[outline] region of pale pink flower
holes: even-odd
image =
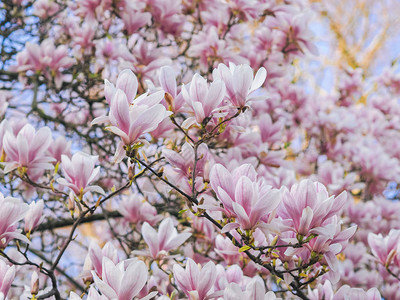
[[[43,221],[44,217],[43,212],[44,204],[43,200],[39,200],[38,202],[33,202],[29,205],[29,209],[25,217],[25,225],[24,230],[26,233],[31,232]]]
[[[143,197],[136,194],[133,194],[128,197],[124,197],[122,201],[119,203],[118,210],[121,214],[129,223],[136,224],[140,222],[146,221],[151,225],[153,225],[159,221],[163,217],[161,215],[157,215],[157,211],[154,206],[152,206],[148,201],[144,201]]]
[[[172,111],[176,113],[180,111],[184,102],[185,102],[181,92],[178,93],[178,89],[176,80],[176,76],[174,70],[169,66],[165,66],[160,69],[159,80],[161,86],[164,91],[172,96],[173,100],[171,107]],[[169,104],[165,103],[164,105],[168,108]]]
[[[258,99],[253,92],[262,86],[266,78],[267,74],[266,70],[263,67],[259,69],[254,78],[253,73],[253,69],[248,65],[236,65],[230,62],[229,68],[223,64],[219,64],[217,69],[214,69],[213,74],[214,80],[218,79],[222,80],[225,84],[226,88],[226,93],[229,100],[234,106],[242,107],[246,105],[248,101],[254,100]]]
[[[78,24],[76,21],[72,20],[66,20],[66,26],[68,26],[68,31],[72,39],[72,45],[78,46],[80,52],[83,48],[87,51],[91,49],[94,45],[95,36],[95,32],[96,28],[90,23],[86,22],[82,24]]]
[[[18,133],[16,137],[11,131],[7,131],[4,136],[3,142],[3,146],[6,156],[6,162],[2,162],[5,166],[4,172],[7,173],[18,168],[28,168],[28,173],[30,168],[34,173],[36,169],[44,170],[47,169],[52,169],[55,167],[50,163],[54,161],[54,159],[46,154],[46,151],[52,142],[51,132],[48,127],[43,127],[36,132],[32,125],[26,124]]]
[[[71,148],[72,141],[67,141],[64,136],[60,136],[55,140],[53,142],[48,149],[48,151],[51,155],[57,162],[61,162],[61,156],[64,155],[71,157],[71,152],[70,148]]]
[[[112,101],[109,118],[111,126],[107,127],[108,130],[121,137],[124,145],[131,145],[138,141],[139,138],[144,134],[155,130],[157,127],[170,113],[166,111],[165,107],[161,104],[157,104],[150,107],[143,105],[129,105],[125,93],[118,89]],[[160,100],[162,99],[162,94]]]
[[[232,244],[232,242],[228,237],[224,237],[218,234],[215,240],[215,247],[214,251],[225,260],[225,262],[229,265],[231,265],[239,262],[241,255],[238,248]]]
[[[178,234],[176,229],[171,218],[166,218],[161,222],[157,231],[150,225],[145,221],[142,227],[142,235],[149,248],[151,257],[155,259],[164,257],[168,251],[176,249],[184,243],[191,235],[191,233],[186,232]]]
[[[331,282],[335,284],[339,281],[340,277],[339,270],[339,262],[337,259],[336,255],[342,252],[356,232],[357,226],[353,226],[342,231],[341,228],[340,222],[337,221],[337,217],[335,215],[332,219],[332,223],[327,225],[319,230],[318,236],[310,240],[306,247],[313,252],[317,253],[322,254],[328,265],[330,269],[329,273]],[[297,250],[293,248],[289,248],[285,253],[287,255],[291,255],[296,254]]]
[[[283,200],[278,210],[278,215],[288,222],[288,225],[296,232],[304,236],[306,236],[311,233],[315,232],[317,228],[324,225],[324,222],[341,211],[347,200],[347,196],[346,192],[342,192],[338,197],[329,196],[327,191],[323,184],[309,180],[303,180],[298,184],[294,184],[290,190],[290,192],[286,189],[283,194]]]
[[[216,265],[217,278],[214,286],[216,291],[224,290],[230,283],[234,283],[239,284],[243,281],[243,272],[240,266],[236,264],[229,266],[225,271],[225,268],[220,265]],[[238,252],[238,248],[236,251]]]
[[[68,187],[73,191],[75,195],[81,197],[87,192],[91,191],[99,193],[104,195],[104,192],[102,188],[96,185],[90,185],[98,176],[100,171],[100,167],[95,168],[95,164],[99,156],[92,156],[82,152],[76,152],[72,157],[72,159],[65,155],[62,155],[61,161],[61,165],[65,178],[60,178],[56,181],[64,186]]]
[[[12,283],[13,283],[15,276],[15,266],[9,266],[2,260],[0,260],[0,296],[1,300],[6,298]]]
[[[92,241],[89,246],[88,254],[87,257],[90,261],[91,266],[90,270],[94,270],[98,277],[102,279],[102,269],[103,265],[102,264],[104,256],[108,258],[116,265],[119,261],[117,250],[112,244],[111,242],[107,242],[102,249],[98,245],[98,244]],[[83,277],[87,276],[91,276],[88,269],[85,269],[81,275]]]
[[[377,288],[373,288],[369,289],[366,293],[363,289],[359,288],[352,288],[347,285],[343,285],[337,292],[333,297],[332,300],[345,300],[349,299],[354,300],[380,300],[382,299],[380,294]]]
[[[33,13],[37,16],[43,19],[55,15],[55,14],[60,8],[60,7],[55,1],[49,0],[38,0],[33,3],[34,12]]]
[[[62,71],[72,66],[75,62],[75,60],[69,56],[68,48],[64,45],[61,45],[57,47],[54,45],[54,41],[50,39],[46,39],[39,45],[28,42],[26,44],[26,48],[17,54],[17,65],[14,69],[18,72],[33,71],[41,71],[46,78],[50,80],[54,77],[54,80],[57,88],[61,87],[63,81],[67,81],[67,76],[63,75]]]
[[[157,128],[163,120],[171,114],[165,108],[160,102],[164,96],[164,92],[160,91],[150,95],[144,94],[135,99],[138,87],[138,82],[136,76],[129,70],[124,70],[119,75],[117,80],[116,87],[106,80],[105,85],[105,95],[106,99],[110,105],[110,111],[108,116],[101,116],[93,120],[91,124],[106,123],[111,123],[111,126],[107,127],[108,130],[119,136],[122,140],[117,147],[114,159],[117,162],[121,161],[124,155],[124,145],[130,146],[139,141],[139,138],[145,134],[151,132]]]
[[[193,168],[195,156],[193,147],[188,143],[184,143],[179,153],[173,150],[167,149],[162,150],[163,154],[168,162],[173,166],[175,171],[183,177],[189,177],[193,176],[191,168]],[[197,162],[195,176],[200,176],[204,175],[205,166],[207,162],[210,157],[210,154],[207,145],[203,143],[198,148],[198,160]]]
[[[166,55],[162,48],[157,48],[155,44],[146,42],[142,39],[140,39],[135,43],[135,47],[130,51],[126,51],[120,56],[127,61],[127,66],[135,72],[139,76],[145,80],[148,79],[152,80],[154,72],[163,66],[168,65],[172,63],[171,59]]]
[[[192,259],[188,258],[185,270],[180,265],[176,264],[173,267],[173,272],[175,281],[178,286],[186,295],[190,299],[194,299],[201,300],[205,299],[211,290],[213,286],[216,279],[216,268],[213,262],[209,262],[201,268],[195,263]]]
[[[0,192],[0,208],[1,206],[0,215],[0,249],[5,248],[9,242],[13,239],[18,239],[23,241],[29,243],[29,240],[17,230],[17,222],[24,218],[24,217],[28,211],[29,207],[27,204],[23,203],[17,198],[8,197],[4,198],[3,194]]]
[[[151,19],[152,15],[148,12],[142,12],[146,7],[145,3],[137,1],[133,2],[134,1],[126,1],[126,4],[124,8],[120,13],[121,18],[124,24],[124,27],[128,35],[134,34],[137,30],[145,25],[151,25]]]
[[[193,122],[191,118],[185,120],[183,127],[188,127],[196,121],[199,126],[205,120],[209,120],[212,116],[217,110],[225,96],[226,92],[225,88],[225,84],[220,80],[214,80],[209,86],[206,80],[198,74],[195,74],[192,79],[189,90],[186,85],[182,87],[182,94],[184,99],[191,110],[195,116]]]
[[[371,249],[372,253],[378,261],[380,263],[386,267],[388,267],[392,262],[396,260],[399,253],[400,243],[400,230],[391,229],[388,235],[384,237],[380,234],[377,235],[371,232],[368,235],[368,243]]]
[[[308,286],[308,297],[312,300],[322,300],[320,299],[332,300],[334,293],[333,291],[331,282],[327,279],[322,286],[321,282],[316,288],[312,289]]]
[[[232,216],[236,217],[236,223],[229,223],[224,231],[233,229],[234,226],[246,229],[252,229],[257,226],[261,219],[268,219],[268,214],[272,213],[278,206],[281,200],[280,194],[279,190],[274,189],[265,183],[263,179],[257,179],[257,174],[253,166],[246,164],[242,165],[230,172],[226,168],[220,164],[215,164],[211,170],[210,175],[210,183],[218,198],[224,205],[224,211],[228,217]]]
[[[34,271],[31,276],[30,286],[30,290],[31,294],[37,295],[39,290],[39,277],[37,272],[35,271]]]
[[[239,18],[244,21],[248,21],[257,18],[260,14],[267,6],[266,4],[263,4],[258,1],[254,0],[232,0],[228,2],[227,2],[229,6],[232,11],[232,13],[239,15]]]
[[[187,54],[192,57],[200,57],[200,70],[206,72],[209,66],[210,61],[226,63],[232,62],[236,64],[240,64],[249,63],[247,59],[236,52],[233,46],[229,45],[226,40],[219,39],[218,30],[215,26],[210,26],[207,31],[203,30],[198,34],[193,36],[190,48],[188,49]]]
[[[281,52],[291,54],[298,55],[305,52],[303,51],[306,49],[316,56],[319,53],[317,48],[311,41],[311,31],[307,28],[306,17],[302,13],[295,14],[281,11],[275,13],[275,18],[269,18],[267,21],[268,27],[275,29],[276,27],[275,41],[276,45]]]
[[[175,35],[179,34],[182,30],[186,20],[185,16],[182,13],[182,8],[181,1],[177,0],[164,0],[162,1],[146,0],[150,12],[155,22],[158,26],[163,32],[168,33]]]
[[[227,287],[225,288],[224,293],[224,299],[235,300],[241,300],[245,299],[252,300],[278,300],[282,298],[277,298],[274,292],[270,291],[266,293],[264,284],[262,280],[258,280],[258,278],[255,278],[247,284],[245,292],[241,288],[237,283],[232,283]]]
[[[122,261],[116,265],[108,258],[104,256],[102,264],[102,279],[99,278],[95,272],[92,272],[95,283],[101,293],[110,299],[130,300],[137,295],[144,286],[147,280],[148,272],[146,265],[141,261],[136,261],[130,262],[126,261]],[[154,297],[154,292],[145,297],[142,300]]]

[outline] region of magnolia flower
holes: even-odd
[[[5,299],[7,295],[12,283],[13,283],[15,276],[15,267],[14,265],[10,267],[2,260],[0,260],[0,299]]]
[[[61,160],[61,157],[63,154],[68,156],[69,157],[71,156],[70,151],[72,141],[68,141],[62,136],[61,136],[56,139],[53,142],[48,149],[49,154],[58,162],[62,161]]]
[[[104,256],[102,264],[102,279],[100,279],[94,271],[91,271],[96,285],[102,294],[111,299],[126,300],[130,300],[137,295],[144,286],[147,280],[148,272],[146,265],[141,261],[127,262],[129,261],[122,261],[116,265],[108,258]],[[153,292],[140,300],[146,300],[154,297],[157,292]]]
[[[162,152],[168,162],[173,166],[175,171],[183,177],[192,177],[192,172],[191,168],[193,168],[195,157],[194,148],[188,143],[184,143],[179,153],[173,150],[169,149],[163,149]],[[200,144],[198,148],[198,160],[196,166],[196,172],[195,176],[199,176],[203,175],[204,170],[207,161],[209,160],[210,156],[208,148],[206,144]],[[208,174],[204,174],[204,175],[208,176]]]
[[[38,294],[39,288],[39,277],[37,272],[35,271],[34,271],[31,276],[30,289],[31,294],[36,295]]]
[[[189,299],[204,300],[212,288],[216,279],[216,269],[214,263],[210,261],[201,269],[190,257],[187,261],[185,270],[180,265],[176,264],[173,267],[173,272],[175,281],[178,286],[187,296]]]
[[[124,145],[130,146],[137,142],[141,136],[156,129],[163,120],[171,114],[171,112],[167,112],[165,108],[162,104],[158,104],[164,96],[163,92],[154,94],[149,96],[143,95],[131,103],[127,101],[136,95],[137,86],[127,83],[131,77],[130,72],[126,72],[119,76],[120,82],[117,82],[117,86],[120,85],[124,87],[125,91],[118,88],[114,93],[111,87],[109,92],[112,96],[110,105],[111,105],[109,116],[105,116],[99,117],[92,121],[92,125],[100,123],[108,122],[112,124],[107,129],[120,137],[122,141],[118,146],[115,156],[115,162],[122,161],[123,155]]]
[[[36,132],[32,125],[26,124],[18,133],[15,137],[11,130],[6,131],[3,140],[3,148],[6,155],[6,162],[1,163],[5,165],[4,172],[7,173],[17,168],[26,168],[32,172],[39,170],[50,169],[54,168],[51,163],[54,159],[46,154],[46,152],[52,142],[52,140],[50,128],[46,127],[41,128]]]
[[[24,50],[18,53],[16,58],[18,64],[14,69],[18,72],[24,72],[28,70],[43,72],[47,79],[51,80],[54,77],[57,88],[61,88],[63,81],[67,81],[67,76],[62,73],[62,70],[71,67],[75,62],[74,58],[69,57],[68,49],[65,45],[55,46],[54,41],[50,39],[45,39],[40,45],[27,42]]]
[[[282,298],[276,298],[275,292],[270,291],[266,293],[264,284],[255,278],[247,284],[245,292],[241,288],[237,283],[232,283],[227,287],[225,288],[224,293],[224,299],[237,300],[244,300],[242,299],[251,300],[278,300]]]
[[[191,80],[189,91],[186,86],[182,86],[182,94],[184,99],[191,110],[194,114],[196,118],[189,118],[181,125],[185,128],[187,128],[195,122],[200,125],[206,119],[210,118],[217,110],[225,96],[226,92],[224,83],[220,80],[214,80],[209,87],[206,80],[198,74],[195,74]]]
[[[99,156],[91,156],[85,153],[81,152],[76,152],[72,157],[72,159],[65,155],[62,155],[61,160],[61,165],[65,178],[60,178],[56,181],[59,183],[70,188],[76,196],[82,197],[86,192],[93,191],[101,194],[105,194],[102,188],[95,185],[91,186],[90,183],[94,181],[98,175],[100,170],[100,167],[95,168],[95,164]]]
[[[211,170],[210,175],[210,183],[218,198],[222,202],[224,207],[224,211],[228,217],[232,216],[236,217],[236,223],[230,223],[222,231],[228,231],[239,226],[244,229],[254,229],[261,219],[267,219],[266,217],[277,208],[281,200],[279,191],[266,184],[264,180],[257,178],[257,173],[252,165],[245,164],[235,169],[231,173],[225,167],[220,164],[215,164]]]
[[[218,68],[214,69],[213,74],[214,80],[220,79],[225,83],[226,89],[226,93],[229,100],[233,105],[240,107],[244,107],[248,101],[257,99],[251,94],[256,90],[261,87],[265,80],[267,75],[267,71],[263,67],[259,69],[253,78],[253,69],[248,65],[241,65],[237,66],[233,63],[229,63],[229,68],[223,64],[219,64]]]
[[[382,298],[378,290],[379,289],[373,288],[369,289],[366,293],[362,288],[352,288],[347,285],[343,285],[337,292],[333,297],[332,300],[345,300],[349,299],[353,300],[381,300]]]
[[[44,218],[43,213],[44,204],[43,200],[39,200],[38,202],[33,202],[29,205],[29,209],[25,217],[25,225],[24,230],[27,234],[31,232],[41,223]]]
[[[124,197],[120,203],[117,209],[126,220],[130,223],[136,224],[140,222],[147,221],[151,226],[155,224],[163,218],[161,215],[157,215],[157,211],[156,208],[146,201],[143,201],[143,197],[136,194],[132,194],[128,197]]]
[[[6,247],[10,240],[14,239],[14,238],[22,240],[25,242],[29,243],[29,240],[17,230],[17,222],[24,218],[24,217],[28,211],[29,207],[27,204],[23,203],[17,198],[8,197],[4,198],[3,194],[0,192],[0,208],[1,206],[0,215],[0,250]]]
[[[325,225],[324,222],[333,216],[338,214],[345,204],[347,200],[347,195],[345,191],[336,197],[332,196],[329,196],[327,191],[323,184],[309,180],[303,180],[298,184],[294,184],[290,190],[285,189],[283,196],[283,200],[281,205],[278,209],[278,215],[287,221],[287,223],[293,230],[301,235],[306,236],[311,233],[319,234],[319,227]]]
[[[218,265],[216,266],[217,274],[217,278],[214,286],[216,291],[224,290],[230,283],[234,283],[239,284],[243,281],[243,272],[240,266],[235,264],[228,267],[225,271],[225,268],[221,266],[223,265]]]
[[[128,35],[131,35],[137,32],[137,30],[145,25],[151,25],[151,19],[152,15],[148,12],[140,12],[145,9],[145,3],[137,2],[126,2],[124,9],[120,13],[121,18],[124,24],[124,27]]]
[[[91,242],[89,246],[88,255],[89,261],[90,259],[92,269],[96,272],[96,273],[101,279],[102,273],[102,266],[103,258],[106,257],[111,260],[115,264],[119,262],[118,253],[117,254],[117,249],[115,249],[111,242],[107,242],[102,249],[94,242]],[[82,276],[88,275],[88,271],[87,269],[83,272]]]
[[[177,112],[179,112],[181,108],[184,103],[184,99],[182,95],[182,93],[178,93],[178,89],[176,81],[175,74],[174,70],[169,66],[165,66],[160,68],[159,81],[162,88],[165,92],[169,94],[169,95],[165,97],[172,97],[172,103],[168,103],[168,100],[167,103],[168,105],[165,107],[171,106],[171,110],[176,113]]]
[[[228,237],[223,237],[222,235],[218,235],[215,239],[215,247],[214,251],[220,256],[224,259],[227,264],[230,265],[237,263],[238,263],[241,256],[241,254],[239,251],[238,247],[236,247]]]
[[[178,234],[176,229],[171,218],[166,218],[160,223],[159,227],[158,232],[153,228],[146,222],[142,225],[142,234],[143,238],[149,247],[151,256],[155,259],[159,258],[167,254],[168,251],[177,248],[187,240],[191,235],[191,233],[184,233]]]
[[[379,262],[387,268],[394,260],[398,260],[397,255],[399,254],[400,240],[400,230],[391,229],[388,235],[384,238],[381,234],[377,235],[371,232],[368,235],[368,243],[371,249],[372,253]]]

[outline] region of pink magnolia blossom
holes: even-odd
[[[375,234],[371,232],[368,235],[368,243],[371,249],[372,253],[375,257],[383,266],[387,267],[393,262],[398,259],[397,257],[399,253],[400,245],[400,230],[391,229],[388,235],[384,237],[380,234]]]
[[[369,289],[366,293],[362,288],[352,288],[347,285],[343,285],[335,294],[332,299],[333,300],[345,300],[349,299],[354,300],[380,300],[382,299],[378,289],[374,288]]]
[[[95,272],[92,272],[95,284],[101,292],[104,295],[110,299],[130,300],[137,295],[144,286],[147,280],[148,272],[146,265],[141,261],[136,261],[130,262],[126,261],[122,261],[116,265],[108,258],[104,256],[102,264],[102,279],[99,278]],[[154,293],[152,293],[140,300],[146,300],[154,297]]]
[[[8,197],[4,198],[3,194],[0,192],[0,207],[2,208],[0,211],[0,249],[5,248],[9,242],[13,239],[18,239],[23,241],[29,243],[29,240],[17,230],[17,222],[24,218],[24,217],[28,211],[29,207],[27,204],[23,203],[17,198]]]
[[[216,291],[224,290],[230,283],[234,283],[241,284],[244,278],[242,268],[235,264],[228,267],[225,271],[225,268],[220,265],[216,265],[217,273],[217,278],[214,286]]]
[[[124,27],[128,34],[129,35],[134,34],[137,30],[145,25],[151,25],[151,19],[152,15],[148,12],[142,12],[146,7],[145,3],[137,1],[133,2],[134,1],[127,1],[124,9],[121,13],[121,18],[124,24]]]
[[[160,91],[150,95],[146,93],[135,99],[138,86],[138,82],[136,76],[129,70],[124,70],[119,74],[115,88],[113,84],[106,81],[105,88],[105,96],[110,106],[110,111],[108,116],[102,116],[93,120],[91,124],[105,123],[112,123],[107,129],[117,135],[122,139],[117,148],[114,159],[118,162],[122,160],[124,154],[123,150],[125,145],[130,146],[137,142],[141,136],[156,129],[163,120],[171,114],[171,112],[167,112],[164,106],[158,103],[163,99],[164,92]]]
[[[241,255],[239,251],[238,247],[234,246],[231,241],[228,237],[224,237],[218,234],[215,240],[215,250],[214,250],[217,254],[223,258],[228,265],[231,265],[239,262]]]
[[[189,90],[186,85],[182,87],[182,94],[184,99],[191,110],[194,113],[195,117],[194,119],[190,118],[186,119],[183,126],[187,128],[196,121],[199,126],[206,119],[208,119],[217,111],[219,106],[223,100],[225,96],[225,84],[220,80],[214,80],[209,87],[206,80],[198,74],[195,74],[192,79]]]
[[[281,200],[279,191],[266,184],[263,179],[257,179],[257,174],[253,166],[245,164],[229,172],[225,167],[220,164],[215,164],[211,170],[210,177],[210,183],[218,198],[224,204],[224,210],[228,217],[231,216],[236,216],[236,227],[240,226],[244,229],[253,229],[261,219],[266,217],[277,208]],[[234,223],[230,223],[229,225],[229,230],[233,228]]]
[[[49,0],[38,0],[33,3],[34,10],[34,14],[39,17],[43,19],[54,15],[60,8],[60,7],[56,2]]]
[[[262,86],[266,78],[267,74],[266,70],[263,67],[259,69],[254,78],[253,73],[253,69],[248,65],[241,65],[237,66],[233,63],[229,63],[229,68],[223,64],[218,65],[218,68],[213,71],[213,76],[214,80],[219,79],[224,82],[226,87],[226,91],[229,101],[235,106],[241,107],[245,106],[247,102],[257,98],[252,95],[253,92]]]
[[[61,156],[64,155],[71,157],[70,149],[71,147],[72,141],[67,141],[62,135],[55,140],[53,142],[48,149],[48,151],[51,155],[57,162],[61,162]]]
[[[15,276],[15,266],[9,266],[2,260],[0,260],[0,298],[2,299],[6,299],[8,293],[12,283],[13,283]]]
[[[178,286],[186,295],[190,299],[202,300],[206,298],[213,286],[216,279],[216,269],[214,263],[210,261],[205,265],[201,269],[190,257],[187,261],[185,270],[180,265],[176,264],[173,267],[173,272],[175,281]]]
[[[153,228],[145,221],[142,227],[142,235],[149,248],[151,257],[155,259],[160,258],[166,255],[168,251],[176,249],[188,239],[192,234],[186,232],[178,234],[176,229],[171,218],[166,218],[159,224],[158,232]]]
[[[66,186],[70,188],[76,196],[82,197],[85,193],[91,191],[99,193],[104,195],[104,192],[102,188],[96,185],[90,185],[98,176],[100,171],[100,167],[95,168],[95,164],[98,158],[97,156],[91,156],[85,153],[81,152],[76,152],[72,157],[72,159],[65,155],[62,155],[61,160],[61,165],[65,178],[60,178],[56,181],[64,186]]]
[[[146,0],[147,3],[152,16],[155,20],[155,22],[159,24],[159,28],[166,33],[177,35],[181,32],[185,23],[186,18],[182,13],[182,6],[180,1],[174,0],[166,0],[162,1]]]
[[[157,48],[154,44],[146,43],[143,39],[139,39],[136,44],[132,51],[126,51],[120,55],[127,61],[127,67],[133,70],[136,74],[142,78],[152,80],[155,72],[157,70],[163,66],[168,65],[172,63],[171,59],[163,52],[161,48]]]
[[[90,272],[92,269],[96,273],[99,278],[102,278],[103,258],[106,257],[111,260],[116,265],[119,261],[117,250],[112,244],[111,242],[107,242],[102,249],[98,245],[98,244],[92,241],[89,246],[88,254],[86,258],[84,271],[82,272],[81,277],[85,278],[86,277],[92,277]]]
[[[61,88],[62,83],[68,79],[61,71],[72,66],[75,62],[75,60],[69,56],[67,47],[63,45],[56,47],[53,40],[49,39],[46,39],[39,45],[28,42],[27,41],[25,50],[17,54],[17,65],[14,69],[18,72],[24,72],[28,70],[35,71],[42,71],[46,78],[50,80],[54,77],[54,80],[57,88]],[[48,72],[49,68],[52,72]]]
[[[139,138],[144,134],[156,129],[157,127],[170,113],[166,111],[165,107],[160,104],[156,104],[150,107],[143,105],[129,105],[125,93],[118,89],[112,101],[109,117],[111,125],[107,129],[120,137],[125,145],[131,145],[138,141]],[[159,102],[162,98],[162,95],[160,95]]]
[[[349,242],[350,238],[352,238],[356,232],[357,226],[353,226],[342,231],[340,223],[335,220],[337,216],[333,216],[332,224],[329,224],[322,228],[318,236],[310,240],[310,242],[305,246],[313,252],[318,253],[323,255],[329,267],[331,272],[329,273],[331,282],[333,283],[337,283],[340,277],[339,268],[339,262],[336,255],[342,252],[346,247]],[[296,250],[289,248],[285,253],[286,255],[290,251],[296,252]]]
[[[44,204],[43,200],[39,200],[38,202],[33,202],[29,205],[29,209],[25,217],[25,225],[24,229],[26,233],[31,232],[43,221],[44,217],[43,212]]]
[[[316,232],[317,228],[324,225],[324,222],[341,211],[347,200],[347,196],[346,192],[342,192],[338,197],[329,196],[327,191],[323,184],[309,180],[303,180],[298,184],[294,184],[290,190],[290,192],[286,189],[283,194],[283,200],[281,205],[278,209],[278,215],[282,217],[294,231],[301,235],[306,236],[311,233]]]
[[[39,277],[37,272],[35,271],[34,271],[31,276],[30,289],[31,294],[37,295],[39,290]]]
[[[245,292],[241,288],[238,284],[232,283],[224,290],[224,299],[237,300],[241,300],[245,299],[252,300],[278,300],[282,298],[277,298],[274,292],[270,291],[266,293],[264,283],[260,281],[256,278],[247,284]]]
[[[37,170],[53,169],[55,167],[50,163],[55,160],[46,154],[46,151],[52,142],[51,132],[48,127],[43,127],[36,132],[32,125],[26,124],[18,133],[16,136],[10,131],[6,132],[3,139],[3,146],[6,157],[6,162],[2,162],[5,166],[4,172],[7,173],[17,168],[27,168],[29,176],[29,171],[34,172]]]
[[[168,162],[173,166],[175,171],[180,174],[180,176],[187,178],[192,176],[192,172],[191,168],[193,168],[195,157],[194,148],[188,143],[184,143],[179,153],[173,150],[167,149],[163,149],[163,154]],[[204,174],[207,162],[210,158],[210,154],[208,148],[206,144],[201,144],[198,148],[198,160],[196,166],[196,172],[195,176],[204,176],[208,177],[208,174]]]
[[[166,107],[167,109],[170,104],[173,112],[178,112],[181,110],[182,106],[185,102],[181,92],[178,93],[178,90],[175,73],[172,67],[168,66],[165,66],[160,69],[159,80],[162,89],[172,97],[173,101],[171,104],[167,103]]]
[[[218,30],[215,26],[210,26],[207,31],[202,31],[198,34],[193,36],[191,45],[187,52],[189,56],[196,57],[200,57],[200,70],[204,72],[208,70],[210,57],[214,61],[221,62],[226,64],[230,62],[237,64],[241,64],[248,63],[247,59],[234,51],[234,47],[229,45],[226,40],[219,39]]]
[[[143,200],[143,197],[136,194],[133,194],[128,197],[124,197],[122,201],[119,203],[118,210],[121,214],[129,223],[136,224],[140,222],[146,221],[151,225],[153,225],[162,219],[163,216],[157,215],[157,211],[154,206],[153,206],[148,202]]]

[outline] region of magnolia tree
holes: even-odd
[[[197,0],[6,0],[1,3],[0,126],[1,175],[0,214],[0,299],[19,299],[254,299],[400,299],[400,205],[396,200],[396,182],[400,182],[400,106],[397,99],[400,93],[400,77],[392,66],[379,76],[371,76],[368,85],[375,87],[366,97],[364,93],[366,75],[361,68],[337,69],[339,80],[334,92],[323,95],[312,89],[298,76],[300,65],[319,54],[308,23],[321,8],[301,1]]]

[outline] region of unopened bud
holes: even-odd
[[[75,209],[75,202],[73,193],[71,192],[68,198],[68,209],[71,213],[72,215],[73,213],[73,212]]]
[[[36,271],[32,273],[31,279],[31,283],[30,287],[31,289],[30,291],[32,295],[37,295],[39,290],[39,278],[37,273]]]
[[[136,167],[132,166],[128,168],[128,176],[129,180],[133,180],[135,176],[135,168]]]
[[[167,103],[169,107],[169,108],[167,109],[172,111],[172,109],[174,106],[174,99],[170,93],[166,92],[164,96]]]

